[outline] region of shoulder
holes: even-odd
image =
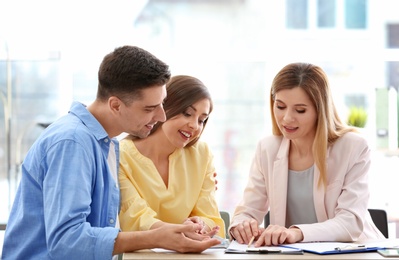
[[[47,160],[68,160],[72,161],[73,158],[92,158],[93,153],[99,154],[100,148],[97,144],[98,142],[93,135],[81,122],[74,117],[69,115],[60,118],[47,127],[39,138],[35,141],[30,150],[29,155],[34,157],[41,156]]]
[[[124,150],[128,149],[132,149],[133,146],[134,148],[134,143],[130,137],[126,137],[122,139],[119,142],[119,146],[121,151]]]
[[[263,137],[258,143],[258,149],[269,149],[276,148],[278,149],[281,145],[284,139],[284,137],[283,136],[269,135],[270,136]]]
[[[187,147],[183,149],[185,153],[190,153],[197,154],[202,156],[211,154],[211,151],[208,144],[206,142],[202,141],[197,141],[195,144],[189,147]]]
[[[352,156],[357,156],[361,154],[369,154],[370,152],[370,148],[367,139],[362,135],[358,133],[353,132],[349,132],[347,133],[346,133],[338,139],[336,141],[330,148],[330,154],[331,156],[335,156],[349,158]]]
[[[188,146],[187,146],[183,148],[176,149],[174,153],[168,158],[172,159],[171,158],[180,160],[195,161],[200,161],[205,165],[204,161],[212,161],[213,159],[213,155],[207,143],[202,141],[197,141],[194,145]]]
[[[347,133],[346,133],[338,139],[337,140],[334,145],[335,146],[349,147],[352,146],[359,146],[363,147],[368,146],[368,142],[367,140],[362,134],[354,132],[349,132]]]
[[[43,137],[54,142],[65,140],[73,140],[75,141],[82,140],[82,141],[93,138],[93,134],[89,130],[82,122],[79,118],[78,118],[69,114],[60,118],[50,125],[46,129],[43,134]]]

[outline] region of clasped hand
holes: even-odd
[[[184,233],[184,235],[192,239],[198,240],[202,240],[213,237],[214,235],[218,233],[219,229],[219,226],[216,226],[211,229],[207,226],[201,218],[197,216],[193,216],[195,217],[190,217],[186,219],[183,223],[183,224],[188,225],[197,224],[198,228],[195,233],[190,232],[186,233]]]
[[[260,227],[256,220],[253,219],[249,221],[244,221],[231,229],[230,232],[233,238],[239,243],[244,244],[248,244],[252,237],[255,236],[255,240],[254,247],[265,246],[278,245],[286,243],[295,243],[303,240],[303,236],[302,232],[299,228],[295,227],[286,228],[282,226],[276,225],[270,225],[265,229]]]

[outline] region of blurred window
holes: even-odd
[[[366,11],[367,9],[366,4],[366,0],[345,0],[345,28],[350,29],[365,29],[366,27]]]
[[[287,28],[294,29],[306,29],[308,26],[308,21],[307,23],[308,15],[308,1],[306,0],[287,0],[286,16]]]
[[[336,26],[336,18],[335,20],[336,14],[336,2],[332,0],[318,0],[317,5],[317,26],[320,28],[332,28]]]
[[[366,0],[319,0],[315,1],[301,0],[286,0],[286,25],[288,29],[308,29],[317,26],[317,28],[331,28],[344,27],[346,29],[366,29],[367,11],[367,5]]]
[[[399,48],[399,24],[388,24],[387,27],[387,38],[388,36],[387,43],[387,48]]]

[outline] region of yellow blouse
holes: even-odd
[[[120,141],[120,161],[119,178],[121,193],[121,208],[119,218],[122,231],[139,230],[149,230],[154,223],[160,220],[169,223],[182,224],[186,218],[193,216],[200,216],[205,223],[211,228],[218,225],[220,228],[218,236],[225,238],[225,225],[220,215],[215,198],[215,186],[213,156],[207,144],[200,141],[190,147],[178,149],[169,156],[169,178],[168,187],[166,187],[153,162],[138,151],[132,140],[126,139]]]

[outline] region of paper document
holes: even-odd
[[[225,251],[225,253],[249,254],[251,253],[272,254],[303,254],[303,251],[300,249],[291,248],[280,246],[270,246],[254,247],[252,244],[249,248],[247,244],[241,244],[236,241],[237,240],[232,240],[234,241],[231,241],[229,246]]]
[[[315,242],[311,243],[298,243],[283,245],[291,248],[301,249],[306,252],[314,253],[319,254],[331,254],[350,253],[376,251],[382,247],[368,246],[370,245],[352,243],[336,242]]]

